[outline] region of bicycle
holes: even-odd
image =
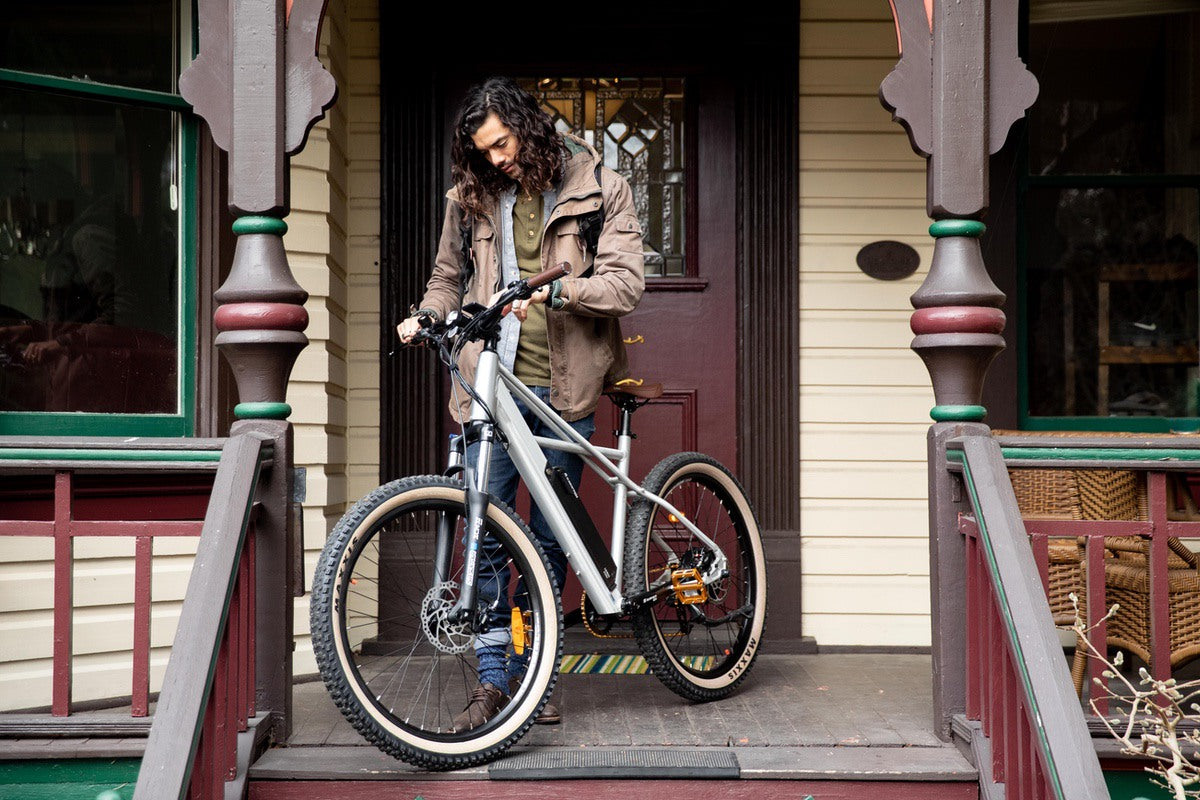
[[[486,491],[491,449],[504,445],[584,587],[592,611],[602,622],[626,618],[653,673],[672,691],[694,702],[727,697],[746,677],[759,651],[766,611],[765,561],[757,521],[741,486],[725,466],[700,453],[678,453],[662,460],[640,485],[628,478],[634,410],[662,392],[660,387],[629,387],[610,396],[622,411],[616,448],[596,447],[579,435],[500,363],[496,348],[504,307],[570,271],[566,263],[513,284],[489,307],[471,303],[444,323],[426,320],[414,341],[433,346],[473,403],[461,436],[452,437],[446,474],[404,478],[377,488],[353,506],[333,529],[316,568],[311,601],[311,631],[317,663],[333,700],[355,729],[384,752],[429,770],[463,768],[495,759],[527,731],[553,691],[562,649],[564,612],[546,557],[524,520]],[[510,698],[494,718],[477,727],[458,731],[451,725],[478,681],[472,646],[492,644],[528,662]],[[547,467],[543,447],[578,453],[614,490],[612,551],[606,546],[564,473]],[[473,382],[465,381],[456,363],[464,345],[483,342]],[[518,410],[514,396],[552,427],[558,437],[534,437]],[[468,441],[477,447],[477,458],[466,458]]]

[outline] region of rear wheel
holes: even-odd
[[[489,503],[481,547],[474,633],[468,620],[456,621],[450,612],[459,596],[464,561],[464,489],[460,482],[436,476],[403,479],[379,488],[357,503],[336,526],[321,556],[314,581],[311,604],[311,628],[316,659],[330,695],[347,719],[366,739],[388,753],[416,765],[434,769],[462,768],[494,759],[523,735],[547,700],[556,677],[562,637],[561,606],[542,551],[522,521],[498,501]],[[471,730],[455,731],[453,724],[479,683],[475,643],[500,644],[529,657],[515,694],[494,718]],[[440,531],[442,580],[436,580]]]
[[[642,486],[665,500],[719,546],[727,560],[728,575],[706,585],[701,598],[672,590],[672,575],[681,576],[692,570],[704,575],[713,557],[709,548],[674,515],[649,500],[638,500],[632,507],[626,533],[624,576],[627,597],[655,588],[663,589],[659,601],[633,614],[634,634],[654,673],[674,692],[693,701],[709,701],[727,696],[745,679],[758,653],[766,614],[766,586],[765,563],[758,526],[747,498],[735,478],[718,461],[698,453],[678,453],[663,460],[649,474]]]

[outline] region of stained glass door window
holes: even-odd
[[[685,124],[684,85],[683,79],[637,78],[545,78],[522,80],[522,85],[536,96],[560,132],[576,134],[601,153],[604,165],[623,175],[631,184],[636,210],[644,232],[645,270],[647,277],[684,277],[687,273],[685,254],[686,239]]]

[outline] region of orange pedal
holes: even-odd
[[[708,595],[706,587],[699,572],[694,568],[674,570],[671,575],[672,585],[678,602],[686,605],[703,603],[707,601]]]

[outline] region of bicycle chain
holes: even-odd
[[[589,619],[586,591],[583,591],[581,598],[581,618],[584,626],[588,633],[595,638],[604,639],[630,639],[635,638],[632,633],[624,634],[601,633],[593,628]]]

